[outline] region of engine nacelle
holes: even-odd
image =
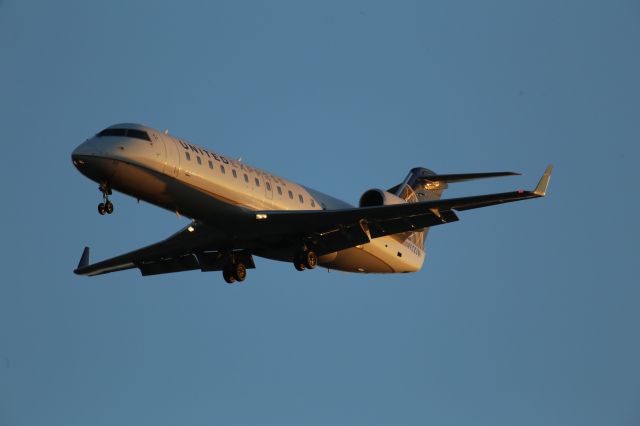
[[[365,207],[386,205],[403,204],[407,202],[405,200],[389,192],[378,189],[369,189],[361,196],[359,204],[360,207]]]

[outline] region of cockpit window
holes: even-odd
[[[147,132],[141,130],[133,129],[127,129],[127,136],[130,137],[144,140],[151,141]]]
[[[97,134],[97,137],[114,136],[123,137],[125,136],[138,139],[145,140],[151,142],[151,140],[147,132],[141,130],[135,129],[108,128],[107,128]]]
[[[126,136],[126,129],[119,129],[109,128],[102,131],[97,134],[98,137],[111,136]]]

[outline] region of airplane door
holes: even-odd
[[[155,160],[162,163],[166,162],[166,148],[164,142],[161,140],[159,135],[155,132],[149,132],[151,138],[150,147],[151,153]]]
[[[166,160],[164,164],[164,173],[170,176],[178,177],[180,168],[180,160],[181,156],[177,141],[170,137],[163,135],[161,135],[163,141],[165,145],[166,151]]]

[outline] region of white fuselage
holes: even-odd
[[[73,162],[83,174],[98,182],[109,182],[112,188],[183,215],[223,226],[225,219],[231,217],[241,209],[253,211],[270,210],[325,210],[352,208],[350,204],[246,164],[148,127],[136,124],[121,124],[111,128],[139,129],[149,135],[149,140],[125,136],[98,136],[88,139],[72,153]],[[321,256],[318,263],[328,268],[354,272],[390,273],[397,272],[414,272],[421,268],[425,255],[423,250],[409,240],[388,236],[374,239],[367,244]],[[266,253],[260,253],[261,256],[275,258]]]

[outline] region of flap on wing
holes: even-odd
[[[368,225],[372,238],[374,238],[411,231],[417,231],[424,228],[457,221],[459,220],[456,214],[452,210],[439,211],[434,209],[434,211],[429,210],[421,214],[410,216],[397,217],[386,220],[376,220],[368,222]]]
[[[191,254],[183,256],[169,259],[162,259],[154,261],[149,261],[141,262],[136,265],[140,270],[142,275],[145,276],[177,272],[200,269],[199,263],[194,255]]]
[[[245,251],[236,251],[225,254],[217,252],[209,252],[191,253],[181,256],[140,262],[136,264],[143,276],[179,272],[192,270],[211,271],[222,271],[229,260],[229,256],[233,257],[237,260],[241,260],[248,270],[256,267],[251,254]]]
[[[313,242],[316,252],[321,255],[368,243],[370,239],[362,222],[358,222],[354,224],[340,225],[325,232],[314,233],[309,239]]]

